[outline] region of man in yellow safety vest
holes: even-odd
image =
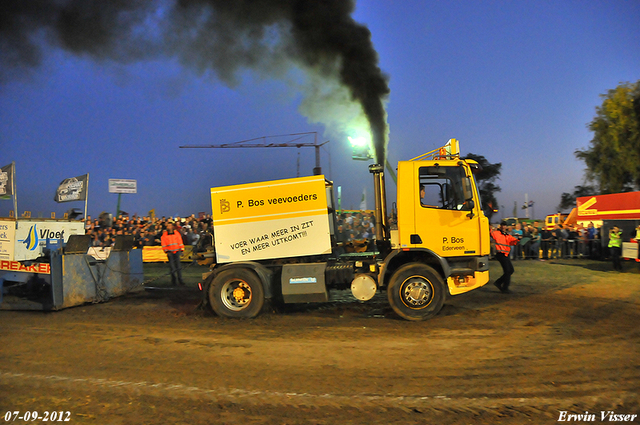
[[[612,260],[614,270],[621,271],[622,269],[621,261],[622,239],[622,233],[618,226],[614,226],[609,233],[609,241],[608,246]]]

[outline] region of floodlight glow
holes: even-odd
[[[353,147],[364,147],[369,145],[368,141],[366,137],[365,137],[359,136],[361,137],[354,137],[356,138],[348,137],[348,139]]]
[[[364,136],[350,137],[349,135],[348,139],[351,145],[352,149],[352,159],[357,160],[368,160],[372,158],[371,150],[371,146],[370,139]]]

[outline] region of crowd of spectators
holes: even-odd
[[[160,239],[168,222],[172,220],[183,238],[184,245],[196,245],[201,237],[210,230],[212,220],[210,215],[198,218],[194,215],[185,218],[177,217],[140,217],[135,215],[131,217],[120,215],[112,219],[103,217],[94,220],[89,215],[85,221],[85,233],[91,236],[91,247],[111,247],[115,242],[116,236],[123,235],[133,236],[133,247],[140,248],[147,246],[161,246]]]
[[[134,239],[134,248],[141,248],[145,246],[161,246],[160,238],[169,220],[173,220],[182,236],[184,245],[196,245],[203,235],[210,232],[212,221],[210,214],[200,217],[193,215],[186,217],[141,217],[135,215],[131,217],[121,215],[110,220],[102,218],[93,219],[89,215],[85,221],[85,231],[91,238],[93,247],[108,247],[113,246],[117,235],[131,235]],[[375,238],[375,218],[369,212],[343,212],[337,216],[336,241],[345,242],[354,240],[371,239]]]
[[[518,223],[508,227],[509,233],[521,241],[510,251],[511,260],[520,260],[535,259],[544,261],[552,259],[579,258],[602,259],[608,255],[602,244],[601,228],[596,227],[593,223],[589,223],[586,227],[578,224],[574,225],[556,225],[550,230],[535,221],[529,224]]]
[[[354,240],[371,239],[375,238],[375,217],[371,214],[365,211],[360,212],[344,212],[338,215],[337,219],[336,242],[345,242]]]
[[[113,246],[117,235],[133,235],[133,247],[140,248],[147,246],[161,246],[160,238],[165,230],[169,220],[173,220],[182,236],[183,244],[188,245],[196,245],[203,235],[210,232],[212,220],[210,214],[198,218],[193,214],[188,217],[140,217],[136,215],[131,217],[121,215],[110,220],[102,218],[93,218],[89,215],[85,221],[85,228],[86,234],[91,235],[91,246],[98,247],[108,247]],[[336,237],[337,242],[345,242],[354,240],[371,239],[375,238],[375,219],[372,214],[365,211],[358,212],[352,211],[338,214]]]
[[[580,258],[601,259],[607,256],[606,246],[603,250],[601,230],[591,223],[585,227],[581,225],[556,225],[554,229],[548,230],[535,221],[528,224],[518,223],[508,227],[508,232],[521,241],[511,251],[511,260],[519,260],[536,259],[543,260],[566,258]],[[106,247],[113,246],[117,235],[132,235],[134,247],[139,248],[146,246],[161,246],[160,238],[169,220],[173,220],[177,228],[182,235],[184,245],[195,246],[203,235],[210,233],[212,222],[211,215],[196,216],[192,215],[188,217],[164,217],[118,216],[109,221],[101,219],[93,219],[89,216],[85,221],[86,234],[91,235],[93,247]],[[337,216],[336,242],[343,242],[375,238],[375,218],[372,213],[365,211],[346,211]],[[492,257],[495,250],[492,243]]]

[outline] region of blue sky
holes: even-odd
[[[562,194],[583,183],[583,163],[575,160],[574,150],[586,147],[593,136],[587,128],[601,102],[600,95],[622,82],[640,80],[640,1],[417,1],[359,0],[353,18],[370,29],[382,71],[388,75],[390,90],[387,107],[390,136],[388,155],[391,162],[412,158],[443,145],[450,138],[459,138],[463,155],[472,151],[502,165],[498,202],[504,207],[497,217],[512,216],[515,201],[519,208],[527,194],[538,218],[555,211]],[[65,178],[90,173],[88,211],[94,217],[102,211],[116,212],[117,195],[108,193],[109,178],[136,179],[139,193],[122,195],[121,209],[132,214],[184,215],[211,211],[210,187],[297,176],[298,154],[301,175],[309,175],[314,165],[314,149],[178,149],[182,145],[227,143],[264,136],[317,131],[319,141],[331,140],[321,151],[321,165],[326,176],[342,187],[342,208],[357,208],[364,188],[373,207],[371,178],[365,162],[351,160],[347,134],[310,120],[300,112],[301,94],[287,81],[267,77],[253,70],[241,70],[233,88],[220,81],[214,72],[184,68],[174,59],[159,59],[125,64],[79,56],[51,47],[37,67],[0,83],[0,166],[16,161],[18,213],[29,210],[34,216],[60,214],[72,207],[83,209],[83,202],[57,204],[52,200],[57,185]],[[13,207],[12,201],[0,201],[0,215],[7,215]],[[390,203],[396,199],[393,183],[388,179]]]

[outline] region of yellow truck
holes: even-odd
[[[357,300],[370,300],[378,291],[385,290],[390,305],[399,316],[408,320],[424,320],[434,316],[441,310],[446,297],[463,293],[484,286],[489,281],[489,223],[483,212],[473,172],[480,167],[475,161],[461,159],[458,140],[451,139],[445,146],[408,161],[399,161],[397,171],[397,229],[391,229],[387,212],[384,167],[375,163],[368,167],[374,181],[375,201],[375,242],[370,252],[344,253],[335,237],[337,225],[333,196],[333,185],[323,175],[213,188],[211,194],[215,259],[203,285],[204,300],[218,315],[228,317],[256,317],[269,299],[287,303],[327,302],[330,289],[350,289]]]

